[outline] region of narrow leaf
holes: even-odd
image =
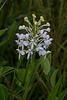
[[[35,62],[34,67],[34,73],[36,70],[44,60],[45,59],[41,58]]]
[[[49,95],[47,100],[55,100],[55,98],[57,94],[59,87],[61,83],[62,76],[61,76],[57,83],[50,94]]]
[[[54,86],[56,81],[56,77],[58,70],[57,68],[53,73],[50,79],[50,81],[53,88]]]
[[[6,2],[6,1],[1,5],[0,10],[1,11],[4,6]],[[1,1],[0,0],[0,2],[1,2]]]
[[[17,21],[14,21],[10,31],[8,35],[7,39],[0,43],[0,46],[4,45],[4,47],[6,43],[10,43],[9,42],[12,38],[14,33],[15,33],[17,27],[16,22]]]
[[[13,69],[13,67],[0,67],[0,76],[4,75],[4,74]]]
[[[59,95],[58,100],[64,100],[64,98],[67,94],[67,89],[66,89]]]
[[[25,73],[26,69],[24,68],[20,69],[19,69],[17,73],[17,75],[20,81],[23,82],[25,77]]]
[[[9,29],[3,29],[1,30],[0,31],[0,36],[6,31]]]

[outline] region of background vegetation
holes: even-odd
[[[67,68],[67,1],[65,0],[0,0],[0,100],[67,100],[67,74],[66,76]],[[17,46],[15,42],[16,38],[16,33],[20,31],[18,31],[18,26],[21,25],[26,24],[24,21],[24,17],[27,16],[29,17],[30,21],[32,21],[32,16],[31,18],[32,13],[35,13],[37,17],[37,21],[38,20],[40,15],[44,16],[45,20],[45,22],[50,22],[51,26],[51,32],[49,33],[50,35],[53,39],[52,45],[51,45],[50,49],[52,53],[47,57],[46,61],[43,62],[43,59],[35,56],[36,57],[34,63],[30,64],[30,61],[27,62],[26,57],[27,56],[22,56],[20,60],[18,60],[18,54],[16,51]],[[34,71],[32,71],[32,69],[31,65],[35,66],[34,67]],[[30,68],[27,67],[30,66]]]

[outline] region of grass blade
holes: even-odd
[[[50,94],[49,95],[47,100],[55,100],[55,98],[57,94],[59,87],[61,83],[62,76],[61,76],[57,83]]]

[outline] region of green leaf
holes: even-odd
[[[49,79],[50,79],[54,71],[55,71],[54,67],[51,66],[51,69],[49,73]]]
[[[44,73],[45,73],[47,76],[50,70],[50,63],[48,59],[47,58],[45,59],[44,60],[41,65],[42,68]]]
[[[19,87],[16,91],[16,92],[13,96],[13,98],[25,89],[24,88],[23,86],[21,87]]]
[[[4,85],[0,84],[0,100],[8,100],[8,98],[9,94],[7,89]]]
[[[4,60],[2,61],[0,61],[0,66],[3,66],[7,64],[9,62]]]
[[[36,70],[44,60],[45,59],[41,58],[35,62],[34,65],[34,73]]]
[[[21,83],[17,75],[18,71],[18,69],[16,67],[14,70],[14,79],[16,80],[16,84],[19,86],[21,86]]]
[[[0,67],[0,76],[4,75],[4,74],[13,69],[13,67]]]
[[[49,95],[47,100],[55,100],[55,98],[58,92],[59,87],[61,83],[62,76],[61,76],[57,83],[50,94]]]
[[[3,0],[0,0],[0,5],[2,1]]]
[[[51,53],[50,53],[47,58],[48,58],[48,59],[51,65]]]
[[[32,70],[29,68],[27,72],[25,83],[24,88],[25,88],[24,93],[22,99],[22,100],[26,100],[27,96],[30,83],[31,78]]]
[[[24,68],[20,69],[19,69],[17,73],[17,75],[20,81],[23,82],[24,82],[25,75],[26,69]]]
[[[53,88],[54,86],[56,81],[56,77],[58,70],[57,68],[53,73],[50,79],[50,81]]]
[[[9,40],[11,43],[13,37],[17,27],[17,25],[16,21],[14,21],[12,26],[9,32],[7,39],[0,43],[0,46],[4,45],[5,47],[8,42],[9,44]],[[10,40],[11,40],[11,41],[10,41]]]
[[[9,29],[3,29],[1,30],[0,31],[0,36],[6,31]]]
[[[6,1],[1,5],[0,10],[1,11],[4,6],[6,2]],[[1,0],[0,2],[1,4]]]
[[[66,78],[66,74],[67,64],[66,62],[63,72],[63,82],[65,83]]]
[[[64,98],[67,94],[67,89],[66,89],[59,95],[58,100],[64,100]]]

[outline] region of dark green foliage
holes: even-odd
[[[8,96],[9,94],[7,89],[4,85],[0,84],[0,100],[7,100],[8,98]]]
[[[67,0],[0,0],[0,100],[67,100],[67,58]],[[16,38],[16,33],[20,31],[18,31],[18,26],[21,25],[25,24],[27,25],[24,21],[24,17],[27,15],[32,23],[32,19],[31,14],[32,14],[35,13],[37,17],[37,21],[41,15],[44,16],[45,20],[45,22],[50,22],[51,26],[51,32],[49,33],[50,35],[53,39],[51,47],[49,49],[51,50],[51,54],[47,56],[47,59],[39,58],[36,53],[33,57],[32,63],[29,59],[27,62],[26,57],[27,56],[22,56],[20,60],[18,60],[18,53],[16,52],[17,46],[15,42]],[[25,35],[25,31],[23,31],[24,33]]]

